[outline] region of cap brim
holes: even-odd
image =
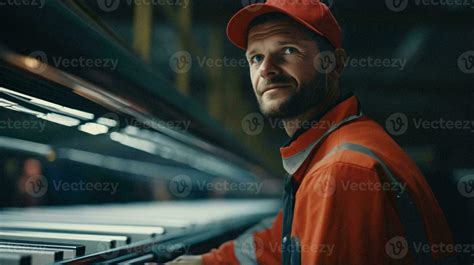
[[[240,10],[230,19],[228,23],[226,32],[229,39],[234,45],[244,50],[248,49],[247,48],[247,42],[248,28],[251,22],[256,18],[264,14],[276,12],[278,13],[282,13],[290,17],[296,21],[302,24],[309,29],[320,35],[325,36],[313,26],[305,21],[299,18],[294,16],[286,11],[280,8],[266,4],[262,3],[255,4],[249,5]]]

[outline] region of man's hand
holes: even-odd
[[[184,265],[203,265],[202,259],[201,256],[181,256],[170,262],[166,263],[166,265],[173,265],[177,264]]]

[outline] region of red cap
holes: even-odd
[[[247,46],[247,37],[249,24],[256,18],[264,14],[275,12],[285,14],[301,24],[310,30],[324,37],[336,48],[342,48],[342,32],[338,23],[326,5],[318,0],[269,0],[265,3],[258,3],[247,6],[237,12],[230,20],[227,26],[227,35],[231,42],[238,47],[245,50]]]

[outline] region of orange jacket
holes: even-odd
[[[236,239],[225,243],[218,249],[203,255],[203,261],[205,265],[224,264],[308,264],[337,265],[432,264],[431,259],[436,261],[454,254],[439,246],[453,245],[452,236],[444,215],[425,179],[414,163],[378,124],[361,113],[358,100],[355,96],[350,96],[335,106],[320,119],[316,125],[304,131],[280,150],[284,167],[288,174],[285,183],[283,208],[273,220],[265,220]]]

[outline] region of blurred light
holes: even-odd
[[[117,121],[115,121],[115,120],[102,117],[98,118],[96,122],[100,124],[105,125],[109,127],[113,127],[117,126]]]
[[[128,126],[126,127],[125,127],[123,131],[124,133],[136,136],[139,136],[139,133],[140,129],[134,126]]]
[[[147,152],[147,153],[156,154],[157,147],[153,142],[133,137],[132,137],[128,135],[116,132],[114,132],[110,134],[110,138],[114,141],[118,142],[124,145],[140,150]]]
[[[58,109],[62,108],[62,106],[55,103],[49,102],[41,99],[33,98],[32,97],[31,102],[39,104],[45,106]]]
[[[43,114],[36,116],[39,118],[63,125],[71,127],[80,124],[80,120],[70,117],[54,113],[49,113],[45,115]]]
[[[18,104],[15,103],[2,98],[0,98],[0,107],[8,107],[13,106]]]
[[[62,112],[63,114],[67,114],[80,118],[88,120],[90,120],[94,118],[94,114],[75,109],[67,107],[51,102],[30,96],[19,92],[0,87],[0,92],[13,96],[20,97],[20,99],[26,101],[37,106],[47,107],[48,108],[56,110],[54,111]]]
[[[37,116],[41,115],[45,115],[43,113],[32,110],[16,104],[15,106],[5,107],[8,109],[12,110],[29,114]]]
[[[51,151],[47,156],[47,160],[50,162],[54,162],[57,158],[57,154],[53,151]]]
[[[79,130],[94,135],[103,134],[108,132],[108,127],[100,124],[90,122],[83,125],[79,126]]]
[[[35,69],[39,68],[42,63],[42,62],[35,58],[30,57],[26,57],[24,60],[24,63],[27,67]]]
[[[43,144],[27,141],[13,138],[0,136],[0,147],[8,149],[19,150],[21,150],[27,152],[35,153],[41,155],[47,156],[54,152],[51,147],[51,146]]]

